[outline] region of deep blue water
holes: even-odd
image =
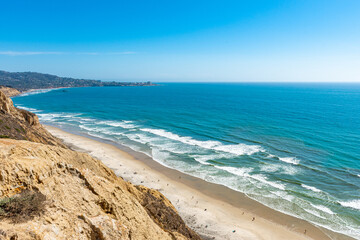
[[[18,107],[27,108],[37,113],[42,122],[78,131],[117,142],[148,155],[162,164],[208,181],[223,184],[277,210],[302,218],[325,227],[360,239],[360,84],[201,84],[171,83],[153,87],[131,87],[75,88],[38,92],[13,98],[14,102]]]

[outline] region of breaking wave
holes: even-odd
[[[298,165],[300,161],[301,160],[299,160],[294,157],[281,157],[283,158],[279,158],[279,160],[284,162],[289,163],[296,165]]]
[[[339,202],[342,206],[349,207],[355,209],[360,210],[360,199],[355,199],[357,200],[345,201],[339,201]]]
[[[303,184],[301,184],[302,187],[309,190],[313,191],[314,192],[318,192],[316,193],[323,192],[315,187],[310,186]]]
[[[56,90],[60,89],[61,88],[56,88],[52,89],[40,89],[30,90],[23,93],[18,96],[27,96],[39,94],[45,93]]]
[[[181,142],[189,145],[198,146],[202,148],[219,151],[225,152],[240,156],[241,155],[251,155],[258,152],[262,152],[264,151],[261,146],[257,145],[235,144],[237,145],[224,145],[220,142],[216,141],[202,141],[196,140],[191,137],[185,137],[160,129],[141,128],[140,130],[146,132],[173,140]]]

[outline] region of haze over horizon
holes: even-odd
[[[0,19],[0,69],[7,71],[29,71],[53,74],[65,77],[106,80],[170,82],[173,81],[226,82],[360,82],[360,2],[355,0],[319,0],[229,1],[101,1],[29,1],[3,1]]]

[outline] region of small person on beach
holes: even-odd
[[[253,217],[252,221],[255,221],[255,217]]]

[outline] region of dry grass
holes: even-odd
[[[34,218],[34,217],[39,215],[45,211],[46,196],[38,191],[23,190],[21,193],[9,198],[4,198],[0,200],[0,219],[8,219],[14,223],[25,222]]]

